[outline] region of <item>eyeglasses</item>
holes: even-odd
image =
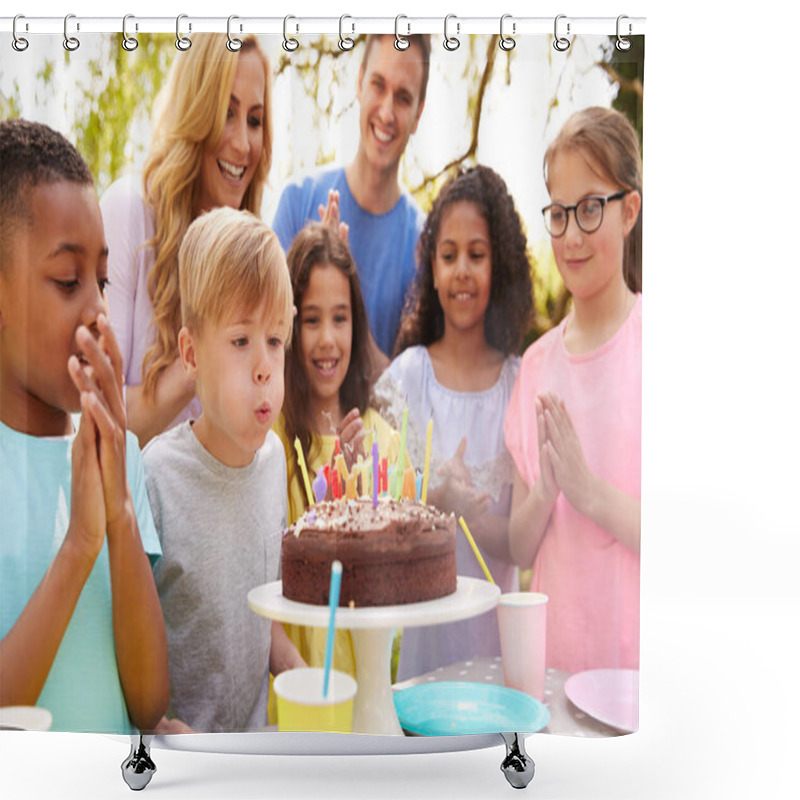
[[[570,211],[575,212],[575,219],[580,230],[586,233],[593,233],[602,225],[605,205],[609,202],[620,199],[627,194],[627,190],[622,190],[606,197],[593,195],[581,199],[577,204],[569,206],[558,204],[552,204],[542,209],[546,229],[552,237],[558,238],[564,235],[567,229]]]

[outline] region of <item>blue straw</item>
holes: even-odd
[[[335,627],[335,615],[339,602],[342,573],[342,565],[340,561],[336,560],[332,563],[331,574],[331,579],[329,597],[329,605],[330,613],[326,644],[324,667],[323,696],[327,698],[332,661]]]

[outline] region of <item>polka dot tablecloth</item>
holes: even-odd
[[[544,702],[550,711],[551,719],[544,731],[553,734],[598,738],[621,735],[619,731],[587,715],[570,702],[564,691],[564,685],[569,673],[547,667],[546,673]],[[498,685],[505,685],[501,656],[472,659],[451,665],[394,685],[393,689],[398,690],[426,682],[443,681],[460,681],[494,683]]]

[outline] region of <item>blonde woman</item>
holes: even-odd
[[[100,202],[109,246],[109,286],[107,290],[111,319],[123,356],[128,426],[138,437],[142,447],[154,436],[181,421],[199,417],[201,410],[194,385],[181,368],[178,349],[180,311],[177,254],[185,232],[196,216],[221,205],[245,209],[259,216],[262,194],[271,163],[272,132],[270,66],[255,37],[243,37],[243,46],[236,54],[226,49],[224,35],[204,34],[196,36],[190,51],[177,53],[168,82],[156,103],[151,147],[142,175],[122,178],[110,187]]]

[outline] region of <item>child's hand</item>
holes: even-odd
[[[547,439],[547,454],[552,465],[552,471],[558,485],[571,505],[585,514],[593,495],[596,478],[589,468],[584,456],[580,441],[571,419],[563,402],[553,395],[548,395],[543,398],[544,415]]]
[[[486,492],[478,493],[472,483],[471,476],[463,458],[467,444],[467,439],[463,436],[453,457],[439,467],[436,474],[442,477],[440,505],[443,511],[456,513],[462,515],[468,523],[475,520],[487,512],[493,500]]]
[[[358,408],[352,408],[342,420],[337,432],[347,468],[350,471],[360,455],[364,456],[364,439],[366,434],[361,416]]]
[[[467,438],[463,436],[453,456],[438,468],[437,474],[446,480],[453,480],[461,482],[472,488],[472,483],[471,476],[463,458],[467,444]]]
[[[165,715],[158,723],[155,729],[154,733],[158,735],[167,735],[176,734],[195,733],[197,732],[181,720],[177,718],[168,719]]]
[[[339,200],[339,194],[338,190],[329,189],[328,200],[326,207],[321,204],[317,207],[321,222],[328,227],[339,236],[346,246],[349,238],[349,226],[345,223],[340,221]]]
[[[123,516],[132,512],[126,473],[126,418],[122,392],[122,358],[111,327],[106,316],[102,314],[98,317],[99,340],[83,326],[77,331],[77,339],[88,365],[80,364],[74,356],[70,359],[69,367],[72,378],[80,390],[88,395],[85,408],[93,419],[98,435],[97,447],[105,501],[106,523],[109,530],[114,529]]]
[[[70,522],[66,537],[93,563],[102,547],[106,532],[106,520],[102,481],[96,443],[97,432],[94,420],[88,408],[89,393],[81,393],[82,415],[78,431],[72,447],[72,473]]]
[[[544,409],[542,398],[537,397],[535,401],[535,409],[537,425],[539,455],[540,477],[547,499],[554,499],[560,491],[554,472],[547,441],[547,433]]]

